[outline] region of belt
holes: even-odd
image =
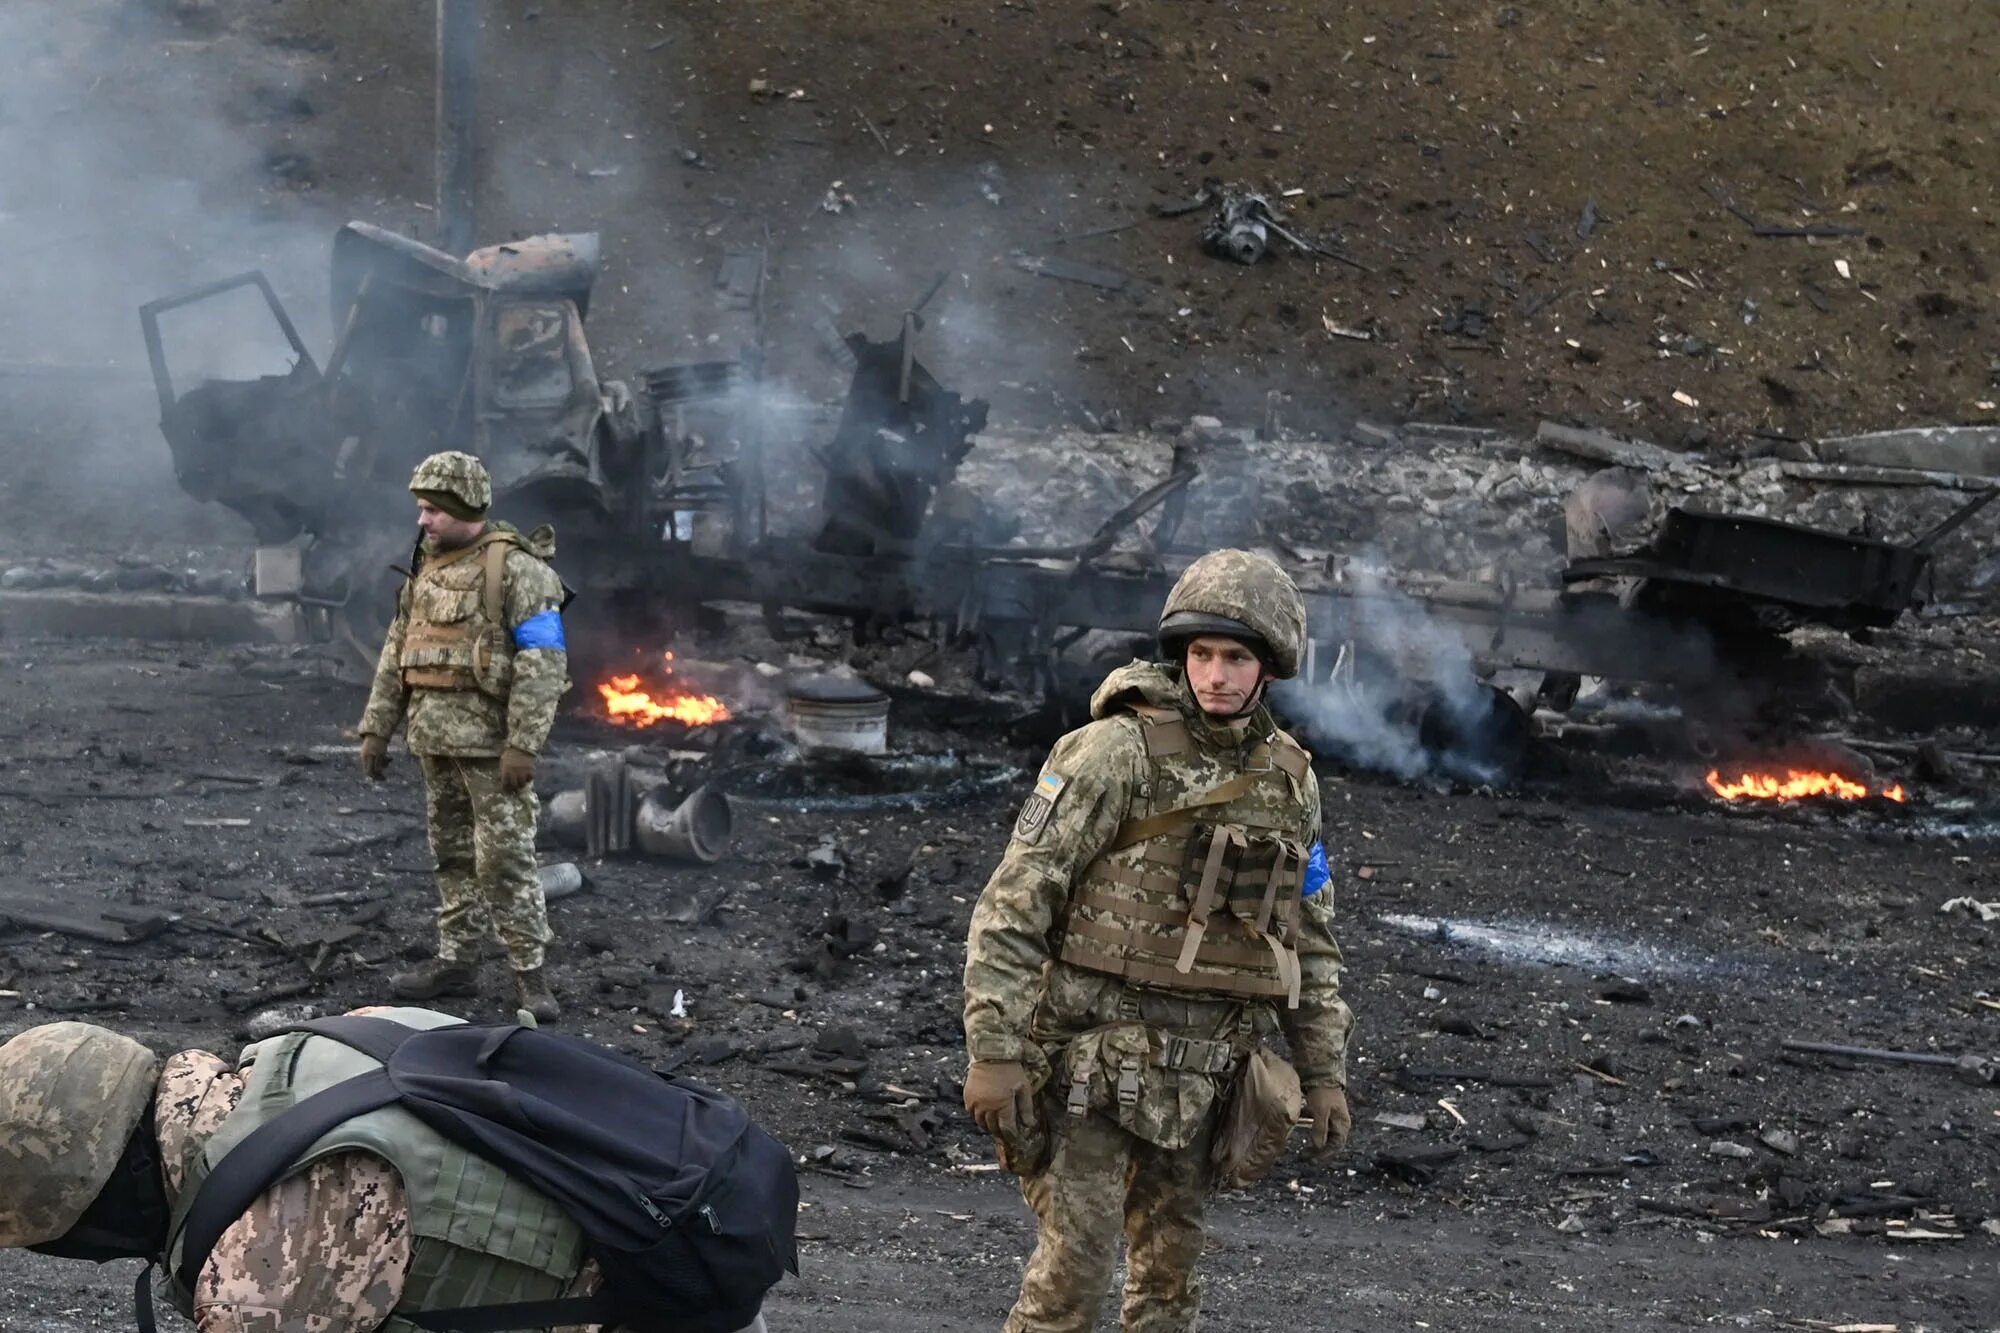
[[[1150,1063],[1157,1067],[1176,1070],[1189,1070],[1214,1075],[1227,1074],[1233,1070],[1240,1057],[1235,1043],[1230,1041],[1199,1039],[1160,1034],[1160,1048],[1151,1055]]]

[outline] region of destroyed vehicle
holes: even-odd
[[[417,460],[438,449],[468,448],[488,463],[497,496],[515,519],[596,522],[625,502],[619,479],[634,477],[644,430],[627,387],[599,378],[583,330],[599,256],[595,234],[549,235],[478,250],[462,260],[367,223],[353,222],[338,231],[332,249],[330,299],[338,334],[322,368],[262,272],[245,273],[142,306],[141,321],[176,475],[189,495],[223,504],[247,519],[266,548],[296,542],[302,554],[293,593],[343,606],[362,580],[376,585],[391,552],[409,550],[407,480]],[[244,289],[255,289],[270,317],[263,339],[291,364],[288,373],[177,384],[174,368],[213,362],[216,349],[168,339],[169,316]],[[379,608],[365,618],[371,632],[382,619]]]

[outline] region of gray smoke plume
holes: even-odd
[[[1419,601],[1398,589],[1379,565],[1363,560],[1351,566],[1351,631],[1324,681],[1292,683],[1277,696],[1280,707],[1310,731],[1317,748],[1356,767],[1409,780],[1437,774],[1477,782],[1499,782],[1506,774],[1494,758],[1463,747],[1439,746],[1422,724],[1428,714],[1435,734],[1473,736],[1493,706],[1493,695],[1480,679],[1463,637],[1434,617]]]

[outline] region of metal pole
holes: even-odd
[[[436,0],[436,127],[435,200],[438,249],[460,258],[471,249],[475,232],[476,88],[477,48],[480,6],[478,0]]]

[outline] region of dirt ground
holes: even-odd
[[[1787,1036],[1944,1051],[1993,1049],[1995,926],[1937,910],[1948,897],[1992,897],[1990,824],[1974,840],[1892,812],[1739,814],[1556,777],[1506,799],[1328,773],[1329,823],[1359,1030],[1353,1066],[1357,1135],[1331,1170],[1290,1157],[1269,1185],[1226,1203],[1210,1257],[1215,1328],[1277,1328],[1308,1308],[1320,1327],[1391,1316],[1466,1327],[1805,1327],[1808,1319],[1959,1329],[1991,1328],[2000,1119],[1992,1088],[1961,1085],[1945,1070],[1850,1066],[1782,1053]],[[1031,1233],[956,1100],[958,963],[971,902],[999,848],[1015,797],[1011,787],[937,810],[871,811],[764,795],[741,805],[732,855],[710,870],[613,861],[587,867],[591,887],[552,908],[561,943],[551,965],[570,1006],[568,1026],[735,1092],[807,1162],[806,1275],[775,1306],[792,1328],[989,1328],[1008,1300]],[[311,652],[13,641],[0,646],[8,713],[0,728],[0,844],[10,889],[174,913],[175,927],[147,943],[114,946],[19,930],[0,937],[0,1030],[67,1015],[121,1026],[159,1045],[233,1049],[257,1014],[298,1004],[325,1011],[381,998],[384,972],[428,950],[431,904],[415,774],[406,757],[381,788],[356,777],[343,735],[361,700]],[[907,698],[897,745],[919,753],[974,749],[1026,768],[1037,758],[953,704]],[[570,784],[592,752],[629,734],[572,715],[541,789]],[[23,1310],[48,1308],[50,1273],[16,1257],[4,1269]],[[838,851],[838,872],[812,864],[823,843]]]
[[[489,22],[482,241],[553,228],[602,228],[609,260],[590,319],[608,372],[729,353],[748,331],[711,291],[724,249],[768,242],[773,376],[801,399],[826,400],[840,385],[815,323],[886,334],[935,270],[952,276],[931,313],[925,358],[1008,426],[1263,418],[1271,390],[1292,426],[1417,418],[1514,424],[1559,415],[1723,455],[1793,437],[1912,422],[1992,420],[1996,91],[1984,55],[2000,44],[2000,13],[1976,0],[1299,6],[1178,0],[701,4],[512,0]],[[1931,785],[1913,807],[1735,812],[1690,792],[1690,771],[1566,752],[1511,795],[1324,772],[1353,1004],[1355,1141],[1331,1168],[1289,1157],[1269,1184],[1218,1203],[1204,1328],[1678,1328],[2000,1328],[2000,1101],[1938,1069],[1850,1064],[1785,1053],[1786,1037],[1971,1054],[2000,1050],[1999,927],[1944,902],[1997,899],[1995,793],[1977,771]],[[996,777],[964,800],[909,809],[764,792],[739,802],[733,852],[711,870],[608,861],[554,911],[567,1025],[738,1094],[806,1162],[805,1275],[773,1298],[776,1329],[991,1329],[1009,1303],[1033,1229],[958,1105],[958,973],[967,918],[1040,751],[1009,728],[1018,703],[896,689],[899,749],[976,756]],[[63,1014],[122,1027],[157,1045],[234,1050],[259,1016],[379,1001],[386,973],[427,952],[433,902],[413,763],[368,787],[348,753],[362,696],[321,651],[0,638],[0,890],[173,914],[165,934],[125,946],[0,926],[0,1034]],[[179,220],[144,267],[89,286],[129,373],[136,302],[259,261],[326,347],[321,239],[351,216],[422,234],[430,223],[428,7],[296,0],[104,0],[72,6],[28,59],[98,67],[79,102],[115,126],[150,114],[163,88],[199,90],[245,153],[161,157],[232,239]],[[0,339],[0,553],[243,564],[241,525],[176,497],[145,380],[15,374],[24,360],[81,353]],[[1317,550],[1375,537],[1462,576],[1496,544],[1545,552],[1538,526],[1462,486],[1481,519],[1381,501],[1395,468],[1359,461],[1339,493],[1288,491],[1283,537]],[[1212,177],[1272,190],[1288,216],[1371,270],[1287,253],[1243,269],[1199,252],[1200,214],[1149,220]],[[67,1333],[130,1327],[125,1275],[0,1253],[0,1327]],[[1990,752],[1992,625],[1962,621],[1878,636],[1868,664],[1925,639],[1949,639],[1968,702],[1953,745]],[[540,780],[545,797],[636,737],[572,712]],[[1149,467],[1078,451],[1048,493],[1121,503]],[[757,760],[762,718],[643,742],[649,762],[716,744]],[[1010,267],[1016,249],[1116,268],[1130,280],[1110,293]],[[741,669],[786,652],[745,633],[675,647]],[[1955,707],[1892,675],[1875,691],[1929,728]],[[1756,237],[1707,185],[1765,224],[1859,228],[1834,238]],[[825,634],[795,666],[844,654]]]

